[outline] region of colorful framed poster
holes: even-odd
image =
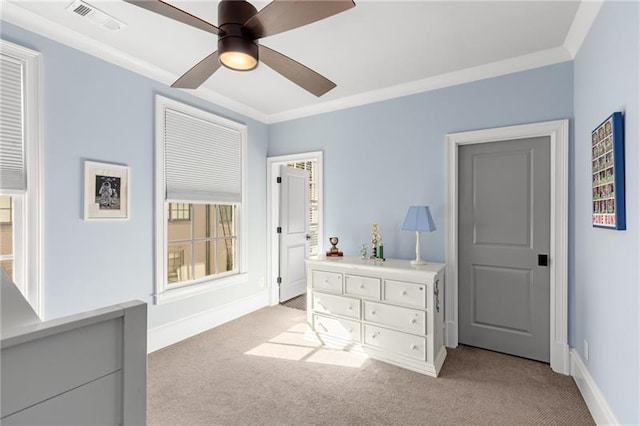
[[[102,219],[128,219],[129,213],[129,167],[106,163],[101,163],[89,161],[85,161],[85,220]]]
[[[623,117],[621,112],[616,112],[609,117],[592,132],[592,226],[597,227],[620,230],[626,230],[625,203],[625,193],[623,123]]]

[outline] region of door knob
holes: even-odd
[[[548,266],[548,255],[546,254],[538,254],[538,266]]]
[[[310,234],[306,234],[305,238],[307,239],[305,240],[310,240],[311,238]]]

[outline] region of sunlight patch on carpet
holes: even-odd
[[[294,361],[299,361],[336,366],[354,368],[360,368],[368,358],[365,354],[346,351],[338,349],[332,349],[324,346],[320,340],[311,333],[311,328],[305,323],[299,323],[245,353],[247,355],[271,358]]]
[[[309,362],[330,365],[356,368],[360,368],[368,358],[366,355],[362,354],[338,350],[334,350],[325,348],[321,348],[313,352],[305,361]]]

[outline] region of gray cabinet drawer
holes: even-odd
[[[313,320],[314,326],[314,330],[319,333],[346,340],[360,342],[361,340],[361,336],[360,323],[353,321],[343,319],[333,318],[318,315],[314,315]]]
[[[380,298],[380,293],[381,281],[379,278],[375,278],[352,275],[345,275],[345,294],[379,300]]]
[[[342,291],[342,274],[340,273],[322,271],[312,270],[312,286],[313,288],[340,294]]]
[[[384,289],[383,300],[402,305],[420,308],[426,308],[426,284],[413,283],[390,280],[385,280],[384,285]]]
[[[339,315],[356,319],[360,319],[360,300],[333,295],[320,293],[313,293],[313,310],[316,312],[335,315]]]
[[[365,324],[364,327],[364,343],[371,346],[385,351],[394,353],[423,361],[426,359],[426,341],[424,337],[416,336]]]
[[[364,320],[366,321],[388,326],[417,334],[426,334],[426,317],[425,312],[413,309],[400,307],[369,301],[364,301]]]

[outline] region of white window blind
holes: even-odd
[[[242,199],[241,143],[242,139],[241,132],[204,119],[166,108],[165,113],[164,146],[164,157],[166,192],[166,200],[214,203],[240,203]]]
[[[23,96],[23,62],[4,55],[0,55],[0,190],[26,190],[25,150],[24,145]]]

